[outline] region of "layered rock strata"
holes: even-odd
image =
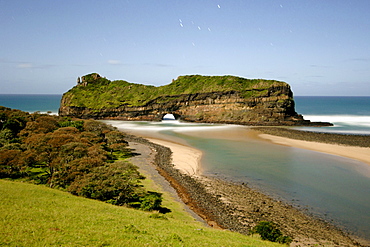
[[[113,119],[129,121],[160,121],[167,114],[173,114],[176,119],[191,122],[238,124],[249,125],[329,125],[324,123],[312,123],[296,113],[292,92],[290,86],[284,82],[264,80],[250,80],[242,78],[229,76],[218,77],[194,76],[186,76],[180,77],[167,86],[159,87],[147,86],[120,81],[114,82],[104,79],[97,74],[92,74],[83,77],[74,88],[63,95],[58,115],[72,117],[102,119]],[[107,90],[112,90],[111,97],[107,96]]]

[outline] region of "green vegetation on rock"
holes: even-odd
[[[233,76],[203,76],[199,75],[181,76],[168,85],[157,87],[148,85],[136,84],[120,80],[115,81],[111,81],[101,77],[94,73],[83,77],[85,82],[84,86],[79,85],[66,92],[64,96],[64,102],[65,106],[84,107],[97,110],[107,108],[116,108],[122,106],[143,106],[153,100],[157,100],[158,103],[166,102],[169,98],[173,99],[180,95],[189,94],[236,91],[239,92],[240,96],[246,98],[267,95],[269,87],[287,86],[287,83],[273,80],[255,79],[249,79]]]

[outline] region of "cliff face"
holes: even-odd
[[[232,76],[218,77],[190,76],[180,77],[169,85],[160,87],[147,86],[120,81],[112,82],[95,74],[83,76],[83,83],[78,79],[78,85],[63,95],[59,112],[60,116],[101,119],[112,119],[132,121],[160,121],[165,114],[173,114],[176,119],[192,122],[221,123],[227,123],[249,125],[306,125],[315,124],[305,120],[295,112],[293,95],[289,85],[283,82],[260,80],[249,80]]]

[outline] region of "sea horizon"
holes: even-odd
[[[329,122],[335,125],[332,127],[298,127],[297,129],[301,130],[348,134],[370,135],[370,108],[367,106],[370,105],[370,96],[294,96],[295,106],[296,113],[303,115],[304,119],[316,122]],[[13,109],[17,109],[31,113],[36,112],[56,114],[57,116],[60,105],[62,94],[0,94],[0,105]]]

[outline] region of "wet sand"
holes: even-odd
[[[370,136],[344,135],[338,134],[316,133],[282,128],[268,127],[263,127],[253,128],[242,126],[229,126],[226,132],[218,130],[210,130],[201,132],[191,131],[186,132],[186,134],[204,138],[214,138],[236,140],[244,141],[251,140],[265,140],[276,144],[315,151],[344,157],[360,161],[370,165]]]
[[[370,148],[363,147],[349,146],[342,145],[336,144],[330,144],[310,141],[306,141],[287,138],[288,137],[283,137],[266,134],[258,134],[261,138],[272,141],[274,143],[287,146],[298,148],[306,149],[315,151],[329,154],[336,155],[353,159],[363,162],[370,165]]]
[[[257,127],[252,129],[258,137],[270,142],[281,145],[310,150],[323,153],[349,158],[355,160],[360,161],[370,166],[370,136],[366,135],[352,135],[342,134],[326,133],[303,131],[293,129],[277,127]],[[370,173],[362,174],[370,177]]]
[[[172,152],[172,161],[176,168],[182,172],[190,176],[195,175],[199,175],[200,166],[200,162],[202,154],[202,152],[197,149],[177,143],[158,139],[150,138],[146,138],[150,141],[157,144],[170,148]]]

